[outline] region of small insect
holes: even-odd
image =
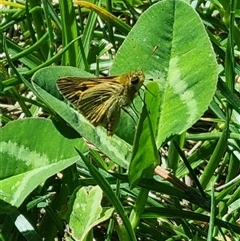
[[[101,125],[106,127],[107,131],[107,135],[112,136],[119,122],[120,118],[121,109],[131,104],[136,96],[145,79],[144,71],[135,71],[118,76],[114,76],[94,78],[68,77],[63,77],[57,80],[57,85],[60,91],[66,99],[76,106],[80,113],[95,126]]]

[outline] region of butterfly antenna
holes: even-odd
[[[152,52],[146,59],[143,63],[144,63],[150,59],[156,51],[158,49],[158,45],[155,45],[152,51]],[[140,65],[138,69],[142,69],[140,68],[144,65],[142,63],[141,67]]]
[[[151,54],[150,54],[146,60],[150,59],[157,50],[158,49],[158,45],[155,45],[153,49]]]

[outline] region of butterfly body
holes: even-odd
[[[82,115],[87,119],[95,126],[102,125],[106,127],[108,135],[113,135],[116,128],[119,122],[121,109],[122,108],[130,105],[135,97],[138,91],[142,85],[145,77],[143,71],[136,71],[124,74],[117,76],[98,78],[65,77],[63,77],[57,80],[57,84],[60,91],[66,99],[68,99],[72,104],[76,106]]]

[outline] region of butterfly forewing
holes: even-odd
[[[96,81],[89,79],[85,78],[71,77],[64,77],[57,80],[57,85],[60,91],[66,99],[70,101],[72,104],[76,105],[76,103],[79,99],[82,93],[88,89],[89,89],[101,83],[103,81]]]
[[[77,81],[76,77],[64,77],[57,80],[57,85],[60,91],[66,99],[70,101],[72,104],[77,105],[77,103],[83,91],[81,87],[78,85],[81,84]]]

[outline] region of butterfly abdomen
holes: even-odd
[[[107,134],[108,136],[112,136],[114,133],[119,121],[119,117],[120,111],[119,112],[113,113],[110,117],[110,118],[107,123],[106,130],[107,128]]]
[[[114,132],[114,129],[112,123],[108,123],[107,130],[107,134],[108,136],[112,136]]]

